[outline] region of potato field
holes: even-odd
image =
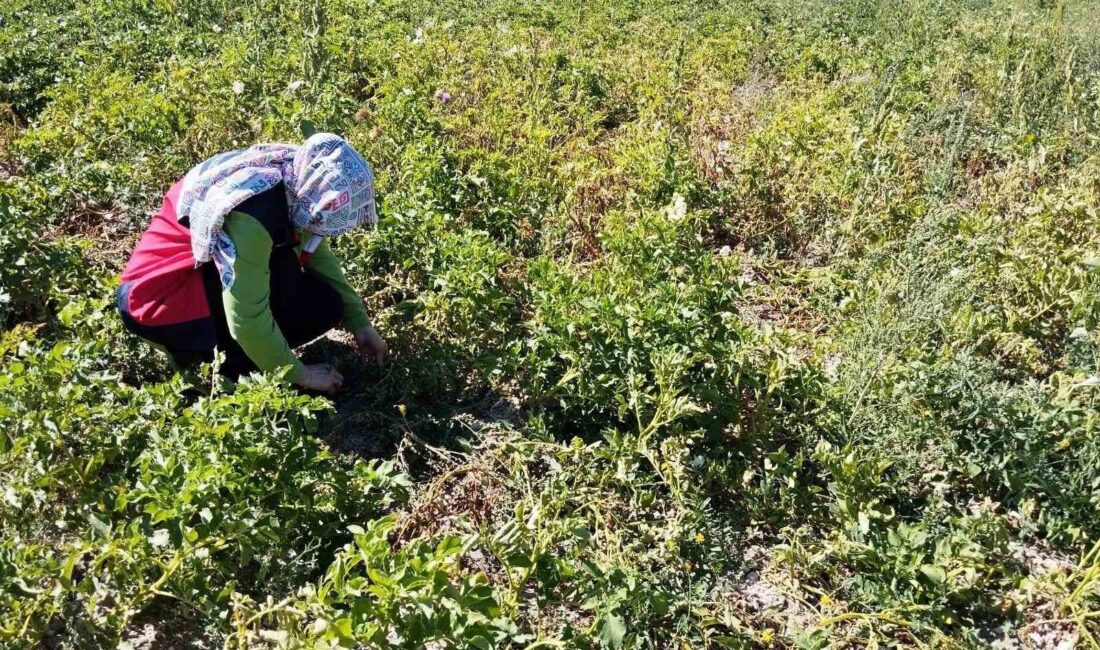
[[[0,0],[0,647],[61,649],[340,648],[800,648],[1100,648],[1100,2],[1071,0],[484,0]],[[226,382],[211,364],[185,370],[123,328],[114,300],[122,268],[169,186],[206,157],[263,142],[299,142],[310,127],[343,135],[375,169],[379,225],[335,238],[333,248],[391,350],[383,368],[358,363],[350,336],[338,331],[297,350],[306,363],[330,363],[344,375],[343,389],[331,398],[299,390],[277,372]]]

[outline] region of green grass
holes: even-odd
[[[230,647],[903,647],[1100,646],[1100,9],[1090,2],[640,2],[468,3],[405,0],[258,2],[0,0],[0,645],[79,648],[178,642]],[[340,362],[349,390],[333,401],[299,395],[268,376],[230,387],[202,373],[178,377],[160,354],[124,332],[111,306],[115,277],[166,187],[204,156],[261,141],[298,139],[302,120],[346,136],[377,170],[380,227],[340,238],[337,251],[394,352],[386,370],[357,368],[340,343],[316,344],[304,353]]]

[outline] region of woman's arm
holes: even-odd
[[[339,263],[325,239],[314,252],[307,263],[307,268],[321,277],[339,293],[342,302],[345,328],[354,334],[361,354],[364,360],[382,365],[388,351],[388,346],[371,324],[370,318],[363,301],[347,282]]]
[[[225,219],[224,230],[234,244],[237,255],[234,264],[235,279],[231,288],[222,290],[223,303],[230,333],[259,369],[266,372],[285,366],[291,366],[289,380],[301,384],[306,377],[306,367],[293,353],[277,325],[270,308],[270,280],[269,261],[273,244],[270,236],[261,224],[250,215],[240,212],[232,212]]]

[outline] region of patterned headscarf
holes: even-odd
[[[299,146],[280,144],[263,144],[214,156],[186,173],[177,207],[177,220],[189,219],[192,250],[197,265],[212,261],[217,265],[223,286],[230,288],[234,282],[233,263],[237,254],[233,244],[223,230],[225,217],[244,201],[282,183],[286,190],[289,216],[295,229],[312,234],[305,246],[311,253],[324,237],[345,233],[363,224],[374,225],[377,221],[374,192],[374,178],[369,165],[343,138],[329,133],[316,133]]]

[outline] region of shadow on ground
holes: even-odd
[[[487,424],[505,422],[515,425],[522,417],[515,403],[486,388],[460,398],[456,395],[442,396],[410,393],[413,370],[404,359],[395,358],[383,368],[360,361],[352,335],[342,331],[335,331],[299,349],[299,357],[307,364],[326,363],[334,367],[344,376],[343,390],[331,398],[336,411],[322,422],[319,434],[333,451],[353,454],[368,458],[393,458],[405,466],[417,466],[415,450],[424,448],[457,449]]]

